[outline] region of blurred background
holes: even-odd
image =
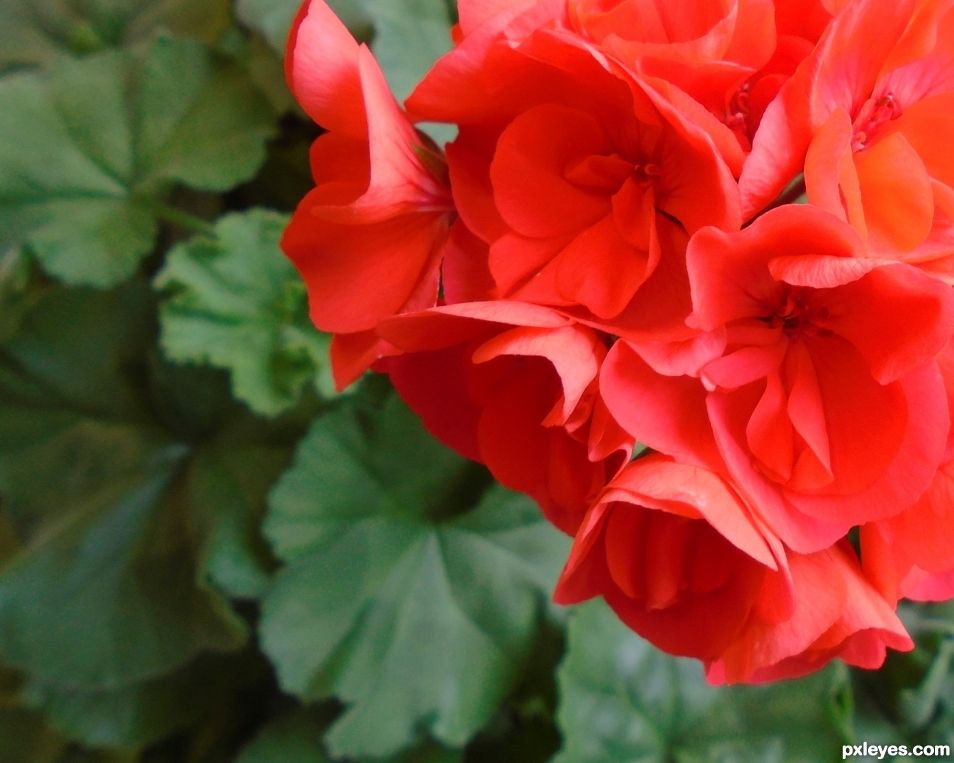
[[[838,761],[842,744],[954,744],[954,608],[909,606],[902,614],[920,646],[911,654],[893,655],[880,673],[851,672],[840,664],[807,679],[767,687],[709,688],[697,664],[666,657],[629,632],[598,601],[568,612],[548,602],[569,545],[526,499],[494,486],[487,473],[432,441],[380,379],[370,378],[338,396],[327,374],[327,340],[308,323],[305,289],[277,247],[288,213],[309,188],[308,146],[319,132],[295,107],[284,85],[280,59],[297,0],[0,0],[0,763],[323,763],[327,761],[433,762]],[[454,4],[443,0],[341,0],[333,4],[359,39],[369,42],[401,98],[448,45]]]

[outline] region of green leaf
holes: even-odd
[[[328,763],[330,759],[325,755],[321,745],[321,739],[327,724],[315,713],[304,710],[278,718],[270,723],[248,744],[243,749],[234,763]]]
[[[57,730],[71,739],[91,747],[140,747],[152,744],[185,727],[196,724],[213,709],[223,703],[239,682],[245,679],[241,663],[231,659],[216,657],[199,659],[178,670],[155,679],[115,689],[87,690],[39,683],[29,684],[25,690],[25,701],[43,713]]]
[[[228,29],[232,21],[230,3],[226,0],[151,0],[147,3],[140,0],[98,0],[105,10],[99,18],[111,19],[111,41],[115,44],[129,44],[149,38],[159,29],[177,37],[199,40],[210,44],[216,42]]]
[[[374,26],[373,51],[399,101],[403,101],[438,58],[451,48],[450,21],[446,0],[362,0],[361,5]]]
[[[297,11],[302,6],[297,0],[236,0],[236,15],[242,23],[263,35],[276,52],[283,56],[290,27]]]
[[[161,309],[162,345],[169,357],[180,362],[206,363],[231,372],[234,394],[261,415],[275,415],[293,406],[299,399],[303,388],[309,381],[328,394],[331,390],[330,378],[317,372],[319,368],[327,369],[327,337],[317,332],[308,319],[305,286],[277,245],[288,217],[262,209],[226,216],[217,223],[213,236],[200,237],[173,249],[154,284],[169,293]]]
[[[202,190],[223,191],[252,177],[265,158],[265,140],[273,133],[272,112],[266,100],[251,86],[241,70],[214,56],[202,45],[160,37],[152,47],[141,65],[137,103],[137,166],[140,183],[171,178]]]
[[[67,495],[81,495],[100,486],[114,471],[122,472],[143,461],[150,442],[163,437],[155,432],[139,431],[143,413],[129,373],[149,329],[150,291],[143,284],[134,282],[120,290],[109,292],[55,288],[46,291],[23,321],[17,334],[0,347],[0,471],[0,490],[16,499],[6,507],[20,526],[51,515]]]
[[[718,761],[745,763],[807,763],[836,756],[844,740],[838,734],[833,716],[839,712],[834,703],[845,689],[845,671],[836,666],[808,678],[759,687],[714,688],[706,684],[699,663],[666,655],[624,627],[601,600],[579,606],[570,619],[567,654],[557,676],[562,694],[558,717],[565,744],[555,763],[616,763],[623,760],[695,763]]]
[[[462,746],[488,719],[519,678],[538,633],[546,597],[567,550],[566,540],[544,522],[531,501],[494,486],[478,499],[486,474],[436,443],[399,401],[392,397],[378,411],[348,404],[318,419],[300,446],[295,463],[273,490],[266,531],[277,554],[288,563],[265,598],[260,637],[285,689],[309,700],[335,694],[349,705],[326,739],[334,755],[383,756],[409,746],[425,731],[449,746]]]
[[[32,260],[23,248],[13,247],[0,256],[0,343],[10,339],[16,332],[22,319],[31,309],[43,292],[43,288]]]
[[[145,759],[135,750],[120,749],[116,750],[90,750],[71,745],[62,756],[57,759],[57,763],[140,763]],[[167,757],[149,755],[149,763],[180,763],[180,759],[175,759]]]
[[[182,665],[204,650],[233,650],[245,642],[245,627],[218,593],[198,583],[201,536],[195,537],[195,511],[189,501],[189,447],[172,439],[132,395],[140,369],[128,365],[150,291],[135,284],[118,292],[97,294],[59,289],[47,293],[13,340],[4,347],[0,364],[0,493],[22,545],[0,570],[0,658],[44,684],[81,689],[113,689],[153,678]]]
[[[292,22],[302,3],[297,0],[236,0],[236,14],[242,23],[261,34],[278,54],[284,56],[287,40]],[[362,0],[329,0],[329,4],[350,31],[361,39],[364,35],[370,22],[364,9]]]
[[[268,722],[259,732],[252,741],[243,747],[235,763],[329,763],[332,759],[325,753],[322,740],[328,728],[330,716],[324,707],[318,706],[299,709],[279,716]],[[384,758],[364,758],[354,763],[458,763],[462,758],[462,752],[445,748],[427,739],[424,743],[396,756]]]
[[[929,669],[917,687],[901,690],[898,694],[900,714],[906,726],[916,729],[924,728],[936,717],[946,695],[950,695],[952,658],[954,658],[954,640],[948,638],[941,641]]]
[[[0,46],[0,72],[9,68],[34,65],[44,63],[55,57],[61,50],[76,53],[87,52],[96,45],[98,41],[88,21],[77,15],[71,15],[69,5],[65,0],[56,0],[33,2],[29,0],[7,0],[0,4],[0,29],[4,30],[3,46]]]
[[[0,510],[0,565],[14,554],[19,547],[19,541],[12,522],[7,514],[2,510]],[[2,680],[0,680],[0,693],[2,693]],[[0,670],[0,679],[3,674]]]
[[[439,57],[451,48],[450,26],[451,21],[446,0],[334,0],[329,3],[348,28],[360,39],[367,36],[368,26],[373,27],[372,49],[398,99],[403,100]],[[301,3],[296,0],[237,0],[237,14],[244,24],[262,33],[279,53],[284,53],[290,26]]]
[[[157,30],[165,30],[177,36],[214,42],[228,27],[230,21],[228,0],[152,0],[145,2],[138,0],[5,0],[0,5],[0,29],[4,29],[4,43],[0,50],[0,70],[16,67],[46,64],[62,53],[82,54],[120,45],[131,45],[147,39]]]
[[[0,79],[0,250],[27,243],[45,269],[67,283],[108,286],[127,278],[153,246],[159,218],[168,213],[161,200],[172,183],[180,182],[202,190],[225,190],[252,176],[265,158],[264,142],[272,131],[272,109],[236,67],[218,58],[199,43],[159,38],[141,60],[126,53],[110,52],[79,60],[60,60],[49,74],[21,73]]]
[[[108,486],[86,497],[68,499],[65,515],[42,532],[0,571],[0,654],[10,664],[52,683],[85,687],[114,688],[153,677],[178,666],[202,650],[231,650],[244,642],[244,627],[218,597],[196,587],[189,541],[180,528],[183,518],[174,513],[176,467],[184,453],[172,445],[149,454],[153,457],[129,475],[112,475]]]
[[[200,450],[194,458],[187,483],[190,503],[194,508],[194,521],[203,539],[200,563],[201,570],[218,589],[235,598],[257,598],[263,595],[269,582],[274,562],[259,529],[264,513],[266,492],[287,465],[288,455],[286,449],[236,443],[225,440],[220,447]]]
[[[278,54],[266,40],[259,36],[252,36],[242,40],[240,49],[237,57],[244,62],[250,79],[267,98],[276,114],[284,115],[295,109],[295,100],[287,86],[282,56]],[[295,198],[293,203],[287,207],[272,200],[269,205],[284,208],[293,208],[299,199]],[[303,169],[311,180],[310,169],[306,160]],[[283,137],[287,138],[287,129]],[[270,146],[271,151],[276,147]]]
[[[853,719],[855,739],[887,744],[900,742],[929,744],[954,743],[954,602],[900,602],[899,614],[916,643],[915,651],[902,654],[890,653],[884,665],[877,673],[857,673],[859,710]]]
[[[386,759],[386,763],[460,763],[464,758],[464,751],[449,749],[429,740],[413,748],[407,750],[395,756]],[[366,759],[361,763],[381,763],[380,757],[379,758]]]

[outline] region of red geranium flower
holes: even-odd
[[[626,68],[598,52],[581,36],[563,29],[547,4],[540,4],[502,25],[497,17],[479,27],[438,63],[408,100],[409,110],[419,119],[459,123],[460,135],[447,149],[454,201],[465,224],[486,244],[486,268],[503,298],[578,309],[579,317],[605,322],[622,314],[659,267],[670,273],[680,269],[686,235],[709,223],[733,229],[740,223],[736,183],[708,136]],[[685,299],[668,302],[674,321],[681,324]]]
[[[620,341],[611,353],[603,370],[601,390],[612,412],[625,428],[655,449],[702,463],[723,462],[775,532],[793,549],[806,553],[824,548],[842,536],[851,526],[897,514],[913,503],[927,487],[943,457],[949,426],[947,394],[935,359],[954,330],[954,295],[949,288],[910,266],[866,258],[854,230],[827,213],[800,204],[768,212],[739,234],[706,228],[691,240],[687,257],[694,311],[690,320],[707,338],[692,345],[686,370],[696,378],[676,375],[658,361],[651,347]]]
[[[839,15],[820,44],[767,112],[741,180],[746,214],[753,214],[783,188],[787,182],[803,171],[809,201],[852,223],[873,251],[920,265],[950,281],[954,247],[954,175],[948,147],[954,128],[954,4],[943,2],[857,0]]]
[[[602,595],[626,624],[667,651],[703,659],[711,682],[762,681],[801,675],[837,657],[858,666],[880,666],[887,649],[912,647],[892,608],[900,597],[946,598],[954,594],[954,371],[954,294],[947,282],[954,249],[954,171],[945,142],[954,129],[954,0],[902,0],[889,7],[871,0],[461,0],[453,50],[437,62],[401,110],[368,50],[353,41],[322,0],[310,0],[298,16],[289,46],[289,82],[306,111],[327,130],[312,150],[316,187],[298,208],[282,244],[308,283],[313,321],[336,335],[332,347],[336,378],[343,386],[371,366],[384,372],[433,434],[464,455],[485,464],[500,482],[535,498],[550,521],[576,538],[556,594],[565,603]],[[415,121],[449,122],[459,128],[445,155],[413,126]],[[803,173],[810,204],[766,209]],[[629,462],[636,438],[657,453]],[[861,562],[845,534],[861,526]]]
[[[300,203],[281,243],[308,286],[311,319],[319,329],[348,335],[337,349],[336,374],[341,387],[362,372],[382,349],[372,330],[383,319],[403,311],[426,308],[437,302],[441,249],[446,244],[453,211],[442,155],[414,126],[395,101],[379,67],[366,46],[359,46],[323,0],[312,0],[301,7],[289,40],[286,67],[290,88],[308,115],[328,131],[314,142],[310,158],[316,186]]]
[[[613,480],[586,515],[555,593],[558,602],[571,603],[601,595],[627,625],[667,652],[703,659],[711,682],[759,681],[790,677],[815,670],[837,655],[852,663],[876,668],[884,659],[886,647],[907,650],[913,645],[891,608],[864,579],[851,549],[840,546],[809,555],[786,554],[777,538],[768,533],[731,484],[707,469],[678,463],[661,456],[651,456],[632,463]]]

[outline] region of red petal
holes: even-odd
[[[861,191],[866,225],[872,246],[877,249],[908,251],[924,241],[931,229],[934,212],[933,194],[929,175],[917,152],[899,132],[878,140],[867,148],[853,154]]]
[[[607,216],[575,237],[560,253],[555,262],[557,285],[560,295],[572,303],[583,305],[600,318],[608,319],[620,313],[632,299],[636,291],[646,280],[654,263],[659,257],[659,245],[655,238],[654,214],[651,209],[642,211],[648,212],[650,236],[649,251],[640,250],[623,238],[613,217]]]
[[[342,391],[360,377],[375,361],[395,350],[391,345],[377,336],[373,331],[333,335],[330,347],[330,356],[336,389]]]
[[[486,337],[500,330],[500,326],[519,326],[545,328],[557,328],[569,325],[570,321],[555,311],[545,307],[518,302],[499,300],[495,301],[461,303],[439,307],[416,313],[399,316],[384,322],[378,328],[378,334],[404,350],[410,352],[443,348],[469,340]]]
[[[651,448],[686,462],[698,464],[717,464],[719,461],[705,409],[705,391],[698,380],[685,377],[665,377],[655,373],[623,339],[614,345],[604,362],[600,377],[600,392],[614,418],[634,437]]]
[[[633,462],[616,477],[611,484],[612,489],[629,492],[640,505],[652,507],[664,507],[669,511],[675,511],[673,504],[683,504],[686,508],[684,515],[701,517],[738,549],[770,569],[777,569],[777,563],[760,531],[756,528],[747,508],[724,480],[711,470],[676,462],[658,455],[652,455]]]
[[[830,511],[824,518],[807,515],[793,506],[784,490],[776,483],[770,481],[754,467],[750,453],[745,446],[745,423],[758,398],[749,393],[712,393],[707,398],[707,407],[712,429],[722,457],[731,475],[764,522],[789,548],[801,553],[810,553],[829,546],[848,531],[853,523]]]
[[[358,44],[324,0],[309,0],[300,9],[290,36],[286,58],[286,71],[289,87],[306,112],[312,119],[326,128],[359,138],[367,136],[367,121],[358,64]]]
[[[460,219],[453,225],[449,238],[444,247],[441,278],[445,301],[451,303],[489,300],[500,297],[488,268],[488,246],[472,233]]]
[[[554,413],[559,414],[553,424],[565,424],[578,405],[584,393],[597,376],[605,350],[593,332],[577,326],[568,326],[563,328],[549,329],[515,328],[492,337],[474,351],[472,358],[474,363],[484,363],[502,356],[528,356],[544,358],[552,364],[561,382],[562,396]]]
[[[379,364],[379,368],[388,374],[396,391],[412,410],[419,415],[424,426],[438,439],[464,456],[478,462],[482,461],[477,438],[477,429],[481,410],[468,393],[468,364],[466,348],[452,347],[444,350],[428,352],[418,352],[386,359]]]
[[[368,225],[343,225],[322,220],[314,216],[311,193],[299,206],[282,238],[282,248],[293,262],[308,286],[311,319],[322,330],[337,332],[354,332],[373,328],[379,321],[400,311],[419,289],[429,293],[431,305],[437,300],[439,248],[446,233],[447,224],[443,215],[405,215]]]
[[[878,383],[887,384],[934,358],[944,347],[954,332],[954,293],[950,287],[910,266],[897,265],[879,268],[858,280],[833,290],[826,295],[826,303],[831,317],[824,325],[859,349]]]
[[[839,495],[788,494],[789,500],[801,511],[817,517],[836,517],[851,524],[858,524],[895,515],[909,506],[927,489],[943,457],[947,439],[949,417],[945,389],[934,363],[911,373],[891,387],[891,399],[900,394],[901,400],[888,402],[880,393],[870,397],[870,391],[850,384],[832,395],[824,391],[828,415],[833,467],[843,492]],[[872,463],[884,458],[894,436],[890,430],[897,427],[897,416],[903,416],[904,420],[894,456],[881,470],[872,468]],[[874,475],[876,480],[861,489],[861,483]],[[847,377],[842,370],[837,370],[841,385]],[[873,410],[880,412],[876,421],[870,417]],[[820,370],[819,377],[825,388],[824,372]],[[867,407],[862,403],[866,396],[870,401]]]
[[[588,156],[608,154],[612,150],[605,132],[595,118],[579,110],[550,104],[533,108],[521,114],[509,124],[500,137],[491,167],[491,177],[496,205],[502,216],[516,232],[533,237],[546,237],[570,233],[589,226],[609,212],[609,198],[606,193],[589,191],[565,178],[566,169]]]

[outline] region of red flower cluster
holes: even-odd
[[[288,78],[306,112],[326,130],[312,149],[315,189],[300,203],[283,243],[307,283],[314,324],[335,334],[332,353],[337,382],[344,387],[370,366],[384,372],[437,438],[488,467],[501,483],[532,496],[553,523],[576,539],[555,595],[566,604],[602,595],[627,625],[666,651],[703,659],[712,682],[762,681],[806,674],[836,657],[865,668],[881,665],[887,648],[910,649],[912,642],[895,613],[898,600],[954,597],[954,349],[954,152],[954,0],[460,0],[454,50],[439,60],[402,107],[395,102],[369,50],[354,41],[322,0],[310,0],[300,12],[289,41]],[[414,127],[419,122],[450,122],[459,134],[443,151]]]

